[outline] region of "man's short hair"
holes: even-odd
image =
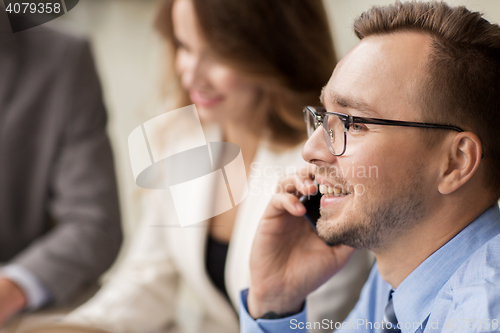
[[[423,75],[418,101],[425,121],[445,123],[461,127],[478,135],[483,145],[486,185],[496,196],[500,198],[500,27],[487,21],[481,13],[469,11],[466,7],[452,7],[442,2],[417,2],[413,1],[381,7],[374,7],[360,16],[354,23],[354,29],[357,36],[362,39],[371,35],[381,35],[398,32],[412,32],[428,34],[432,39],[432,49],[427,66],[427,75]]]

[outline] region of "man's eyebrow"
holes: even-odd
[[[369,104],[362,100],[354,98],[347,96],[342,96],[333,92],[329,94],[331,105],[335,105],[344,108],[348,108],[356,110],[368,116],[373,117],[380,117],[377,111],[374,110]]]
[[[321,93],[319,98],[322,105],[324,106],[324,98],[325,90],[326,86],[323,86],[322,90],[321,88]]]

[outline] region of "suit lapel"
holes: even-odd
[[[253,163],[249,177],[249,194],[241,204],[237,215],[227,258],[225,275],[226,285],[231,301],[236,308],[238,306],[239,298],[239,294],[241,290],[249,287],[250,281],[249,262],[252,244],[256,232],[261,218],[274,192],[274,186],[282,175],[279,171],[285,171],[289,166],[299,167],[305,164],[301,157],[301,147],[297,147],[278,154],[272,151],[265,143],[261,143]]]
[[[230,328],[238,327],[237,317],[234,314],[234,310],[230,308],[225,299],[212,284],[205,269],[205,263],[206,245],[208,233],[208,220],[185,227],[175,226],[166,228],[169,236],[169,244],[172,244],[171,250],[174,254],[173,256],[179,269],[184,277],[197,295],[200,301],[205,302],[204,309],[210,313],[209,317],[214,318],[219,323]],[[219,128],[215,126],[203,125],[203,127],[207,143],[220,141],[221,137]],[[164,214],[171,214],[172,210],[167,210]]]
[[[238,307],[239,297],[239,292],[243,289],[248,287],[250,282],[249,263],[251,248],[254,236],[257,229],[260,218],[272,195],[263,191],[264,184],[274,185],[274,180],[265,176],[264,170],[265,166],[272,166],[276,161],[266,145],[261,143],[259,147],[251,168],[248,179],[249,185],[249,192],[247,196],[240,205],[236,218],[233,232],[227,258],[225,275],[226,285],[230,299],[234,306]]]

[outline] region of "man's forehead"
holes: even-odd
[[[321,98],[325,106],[346,106],[350,108],[377,114],[378,105],[384,108],[391,104],[397,104],[397,108],[408,102],[410,95],[418,92],[417,85],[421,84],[421,79],[426,67],[432,39],[425,34],[409,33],[394,33],[392,34],[367,37],[361,41],[339,62],[329,82],[322,92]]]

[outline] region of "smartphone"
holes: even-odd
[[[303,196],[299,199],[304,205],[306,209],[306,214],[305,212],[304,218],[310,223],[314,230],[316,230],[316,224],[320,216],[320,202],[322,194],[317,190],[316,194],[308,196]]]

